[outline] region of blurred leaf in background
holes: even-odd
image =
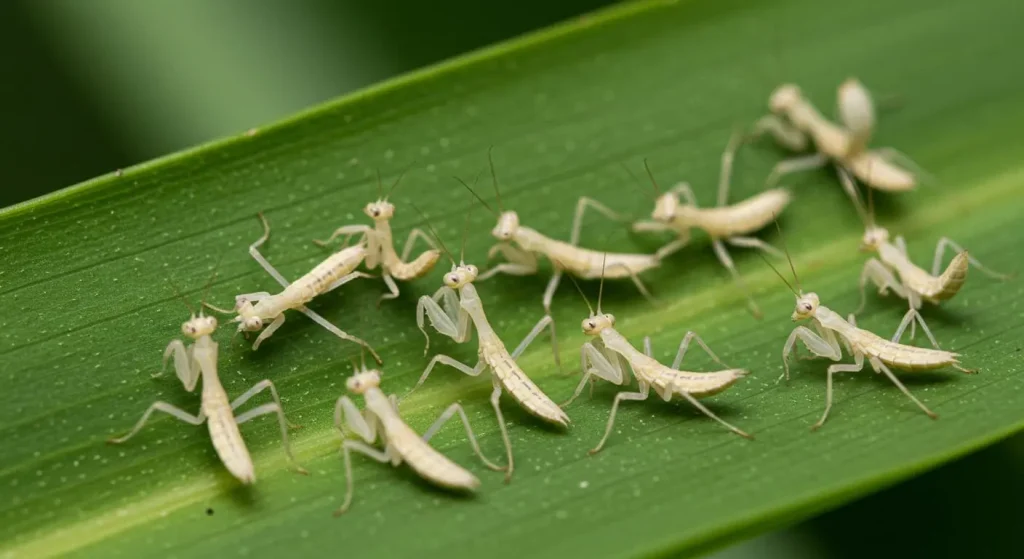
[[[260,125],[379,80],[600,7],[606,0],[523,1],[497,4],[462,0],[443,0],[427,3],[404,0],[365,2],[318,0],[305,1],[185,0],[17,0],[0,3],[0,55],[5,77],[0,83],[0,101],[5,106],[0,158],[6,176],[0,194],[0,207],[163,154]],[[795,527],[719,553],[724,558],[767,557],[952,556],[985,550],[1007,554],[1018,546],[1013,529],[1022,518],[1018,504],[1024,500],[1024,485],[1019,476],[1024,460],[1024,440],[1021,436]]]

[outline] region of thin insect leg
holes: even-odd
[[[387,464],[390,460],[390,456],[385,452],[379,450],[359,441],[345,440],[342,444],[341,450],[343,458],[346,478],[346,495],[342,504],[334,513],[335,517],[342,515],[348,510],[351,504],[353,495],[353,479],[350,452],[355,451],[360,453],[378,462]]]
[[[726,364],[721,361],[702,339],[699,335],[692,331],[688,331],[683,337],[672,365],[671,369],[678,369],[688,349],[689,343],[693,341],[706,352],[708,356],[712,358],[717,363],[728,368]]]
[[[691,186],[688,182],[683,181],[675,185],[670,191],[670,192],[678,194],[685,203],[696,208],[698,205],[696,198]]]
[[[779,378],[776,382],[785,378],[789,380],[789,372],[788,357],[790,353],[795,347],[798,340],[802,341],[810,352],[821,357],[825,357],[837,361],[842,358],[842,354],[835,339],[827,340],[804,326],[798,326],[790,334],[783,348],[783,360],[785,372]]]
[[[742,143],[743,137],[739,131],[735,131],[732,135],[726,148],[723,152],[721,158],[718,191],[717,206],[721,207],[726,205],[728,198],[735,155],[739,145]]]
[[[858,214],[865,223],[870,223],[873,218],[865,209],[861,202],[861,197],[853,177],[850,171],[841,165],[837,164],[835,168],[843,189],[851,200]]]
[[[298,310],[340,338],[359,344],[366,348],[371,354],[378,364],[382,363],[381,359],[374,349],[366,342],[360,338],[351,335],[341,330],[318,314],[304,306],[297,308]]]
[[[483,371],[486,365],[486,361],[480,360],[475,367],[471,367],[448,356],[439,354],[433,357],[417,382],[409,392],[417,389],[424,383],[431,372],[436,363],[440,363],[454,368],[467,375],[475,377],[480,375]]]
[[[855,312],[856,315],[862,312],[866,304],[866,287],[869,280],[878,287],[878,294],[885,295],[890,288],[896,295],[902,298],[908,298],[908,294],[903,286],[890,269],[874,257],[865,262],[859,281],[860,303]]]
[[[278,329],[285,323],[285,316],[283,313],[274,318],[274,319],[258,336],[254,342],[252,348],[255,352],[264,340],[270,337]]]
[[[806,150],[808,146],[808,139],[806,135],[794,126],[775,115],[767,115],[757,120],[750,135],[754,138],[760,137],[764,132],[768,132],[777,142],[792,151],[800,152]]]
[[[236,417],[236,423],[241,424],[254,418],[272,413],[276,413],[278,416],[282,437],[282,444],[287,457],[297,472],[304,475],[308,475],[310,473],[298,463],[292,452],[287,432],[287,421],[284,416],[283,411],[279,403],[267,403],[252,409]]]
[[[376,421],[372,418],[370,411],[362,412],[348,396],[341,396],[336,402],[334,412],[335,426],[340,432],[344,433],[344,427],[347,427],[367,443],[372,443],[377,439],[376,428]]]
[[[494,254],[500,253],[509,261],[497,265],[480,274],[475,281],[480,281],[488,279],[499,273],[522,276],[536,274],[538,267],[538,263],[536,257],[531,253],[518,249],[507,243],[499,243],[491,247],[488,253],[488,261],[492,258]]]
[[[916,309],[910,308],[904,316],[892,339],[893,342],[900,343],[900,340],[905,330],[909,324],[913,324],[915,320],[920,324],[928,339],[935,349],[942,350],[920,313]]]
[[[495,412],[503,442],[506,449],[507,461],[506,474],[504,479],[506,484],[510,481],[514,470],[514,461],[512,449],[506,423],[502,412],[500,408],[500,397],[502,393],[502,387],[499,381],[496,377],[492,377],[493,390],[490,398],[490,402]]]
[[[182,341],[176,339],[171,341],[166,348],[163,357],[163,366],[159,374],[162,375],[165,370],[169,357],[173,354],[176,373],[178,377],[188,392],[192,392],[195,388],[201,373],[201,370],[195,361],[192,353],[191,348],[187,348]]]
[[[405,242],[400,258],[403,262],[408,260],[414,246],[416,239],[422,239],[430,248],[437,251],[437,247],[431,238],[422,230],[418,228],[414,228],[410,232]]]
[[[373,278],[376,276],[366,273],[357,271],[348,274],[340,278],[326,288],[322,293],[328,293],[355,279],[364,278]]]
[[[558,287],[564,271],[560,268],[555,268],[554,272],[546,287],[543,295],[542,302],[546,314],[550,315],[550,309],[553,299],[554,294]]]
[[[270,380],[264,379],[250,388],[250,389],[231,402],[231,410],[236,410],[250,399],[264,390],[269,388],[274,402],[281,408],[280,399],[275,386]],[[284,424],[291,428],[296,429],[301,428],[301,426],[285,421]],[[279,416],[283,419],[284,415],[282,410]],[[239,418],[236,423],[243,423]]]
[[[399,295],[399,289],[391,275],[386,272],[382,274],[382,278],[390,293],[385,293],[379,296],[377,303],[378,308],[384,300],[389,300],[397,298]]]
[[[905,387],[885,364],[876,358],[872,358],[871,361],[872,366],[883,373],[909,398],[923,411],[932,419],[937,419],[938,415],[933,412],[921,402]]]
[[[815,154],[808,156],[803,156],[786,160],[776,164],[766,180],[765,187],[767,188],[774,187],[782,176],[793,173],[805,171],[824,167],[828,161],[828,157],[823,154]]]
[[[581,232],[583,216],[587,208],[592,208],[611,220],[620,222],[627,221],[625,217],[597,201],[585,196],[578,199],[569,244],[574,246],[578,246],[579,237]]]
[[[720,418],[690,394],[684,391],[678,391],[677,393],[704,414],[717,422],[739,436],[752,440],[754,437]]]
[[[581,369],[584,375],[574,392],[572,397],[560,406],[567,407],[581,394],[584,387],[589,383],[593,387],[593,377],[597,377],[621,386],[624,382],[624,375],[617,358],[613,362],[602,352],[590,342],[585,342],[581,348]]]
[[[203,307],[210,309],[218,313],[222,314],[231,315],[235,314],[235,311],[231,309],[225,309],[216,306],[208,302],[203,302]]]
[[[822,426],[826,420],[832,406],[833,398],[833,377],[836,372],[858,372],[862,370],[864,365],[864,355],[859,352],[854,352],[855,364],[837,364],[829,366],[827,370],[826,397],[826,404],[824,412],[821,418],[811,427],[811,431],[816,430]]]
[[[463,425],[470,445],[475,453],[488,468],[497,471],[505,471],[506,468],[497,465],[490,461],[482,452],[470,424],[467,416],[461,405],[457,403],[453,403],[441,414],[422,436],[423,442],[428,442],[436,433],[453,415],[458,414]]]
[[[283,287],[288,287],[291,283],[270,264],[261,254],[258,249],[269,237],[270,230],[269,225],[263,216],[260,215],[264,228],[264,234],[255,242],[249,248],[249,253],[265,270],[270,275]]]
[[[784,253],[766,242],[760,239],[753,237],[747,237],[738,236],[734,237],[727,237],[724,241],[736,247],[759,249],[770,255],[780,258],[784,258]]]
[[[137,433],[144,425],[154,411],[160,411],[192,425],[201,425],[206,418],[202,411],[197,415],[193,415],[165,402],[157,401],[150,406],[129,433],[122,437],[109,439],[107,442],[113,444],[119,444],[126,441]]]
[[[932,275],[937,276],[941,271],[941,267],[942,257],[947,246],[952,248],[955,252],[966,252],[958,243],[946,237],[942,237],[937,243],[934,260],[933,259]],[[1001,280],[1009,279],[1011,275],[994,271],[984,266],[975,258],[968,253],[968,259],[969,263],[990,277]]]
[[[541,318],[530,332],[524,338],[511,354],[513,360],[517,359],[542,331],[546,327],[551,326],[552,336],[554,340],[554,320],[549,314]],[[560,358],[557,351],[557,345],[553,342],[554,359],[560,370],[561,366]]]
[[[663,260],[667,257],[677,252],[689,244],[690,238],[689,229],[684,233],[680,232],[676,239],[667,243],[658,249],[655,253],[655,258],[659,260]]]
[[[724,267],[728,270],[736,284],[740,287],[748,301],[748,306],[753,315],[757,318],[761,318],[762,314],[758,306],[754,300],[751,292],[749,288],[738,272],[725,246],[720,239],[712,239],[712,246],[716,255]]]
[[[627,274],[638,290],[651,304],[657,304],[657,301],[651,294],[637,274],[633,269],[626,265],[621,263],[616,263],[607,266],[607,270],[609,271],[617,269],[621,270]]]
[[[325,246],[331,243],[336,238],[342,235],[346,235],[348,237],[359,234],[367,234],[373,229],[369,226],[363,225],[348,225],[337,228],[327,240],[318,240],[314,239],[313,242],[319,246]]]
[[[640,392],[619,392],[614,399],[613,404],[607,424],[605,433],[597,446],[589,451],[591,455],[600,451],[611,434],[618,408],[621,402],[625,400],[634,401],[642,401],[648,399],[650,390],[648,384],[640,382]]]
[[[424,314],[428,317],[435,330],[441,334],[450,337],[458,342],[463,341],[458,338],[459,332],[455,323],[455,318],[447,314],[435,300],[444,296],[446,290],[452,291],[449,287],[444,286],[435,293],[433,297],[421,296],[418,302],[416,311],[417,325],[426,338],[426,345],[424,351],[424,355],[428,353],[430,340],[425,327]]]

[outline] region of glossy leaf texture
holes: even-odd
[[[663,186],[687,179],[703,205],[714,204],[720,154],[734,127],[748,125],[765,111],[770,90],[783,81],[797,82],[825,114],[832,114],[837,84],[856,75],[883,101],[874,144],[899,147],[936,177],[911,194],[876,196],[879,223],[906,237],[913,260],[928,264],[939,237],[951,236],[993,269],[1019,271],[1024,175],[1018,140],[1024,121],[1024,76],[1018,71],[1020,5],[1010,1],[823,1],[631,3],[381,85],[256,131],[92,181],[0,213],[0,349],[4,383],[0,398],[0,557],[313,555],[493,557],[627,556],[701,551],[814,514],[1000,439],[1022,427],[1022,282],[992,280],[973,270],[958,297],[924,313],[940,342],[981,373],[970,377],[953,370],[901,375],[910,389],[942,417],[932,422],[879,374],[840,375],[832,417],[821,431],[808,431],[823,409],[826,360],[796,362],[793,381],[776,385],[794,298],[754,253],[733,248],[738,268],[755,291],[766,317],[755,320],[702,236],[646,278],[658,302],[652,306],[627,283],[608,282],[604,304],[633,343],[651,334],[659,358],[669,361],[686,330],[696,330],[727,363],[753,372],[733,388],[706,401],[717,414],[757,436],[752,442],[731,435],[683,403],[627,402],[604,452],[586,455],[602,434],[615,389],[602,385],[569,408],[571,430],[548,429],[505,400],[518,469],[510,485],[476,463],[459,427],[450,424],[433,440],[438,448],[482,477],[477,497],[455,497],[426,485],[407,470],[356,458],[356,500],[346,517],[332,518],[345,489],[331,409],[359,351],[296,314],[256,353],[224,326],[218,333],[221,378],[233,397],[265,377],[275,381],[290,419],[304,426],[291,437],[309,478],[289,472],[272,417],[242,426],[259,475],[254,488],[239,487],[218,462],[205,430],[162,417],[123,447],[106,446],[104,439],[124,432],[157,398],[194,411],[200,402],[169,373],[155,379],[163,349],[189,314],[167,283],[174,282],[195,302],[216,266],[211,302],[229,306],[234,294],[277,288],[245,251],[261,232],[255,213],[265,211],[273,231],[264,253],[287,277],[298,277],[328,254],[310,242],[346,223],[366,223],[360,208],[376,197],[375,168],[388,180],[411,168],[394,196],[396,239],[424,221],[412,207],[419,206],[454,251],[470,215],[466,259],[483,266],[494,220],[452,177],[481,177],[478,189],[493,204],[485,156],[492,145],[505,207],[516,209],[526,225],[567,240],[577,197],[588,195],[640,219],[652,210],[653,191],[621,168],[641,174],[645,157]],[[842,314],[856,308],[861,224],[830,170],[787,178],[796,199],[779,220],[804,286]],[[360,280],[311,304],[323,316],[373,344],[385,360],[383,389],[403,396],[428,362],[415,321],[415,300],[437,289],[445,264],[377,309],[380,281]],[[411,426],[422,431],[451,401],[462,400],[489,456],[500,457],[502,446],[488,402],[488,381],[441,368],[400,406]],[[558,402],[576,386],[585,305],[566,281],[553,301],[566,375],[558,372],[543,336],[519,363]],[[490,321],[512,348],[542,315],[541,296],[550,268],[533,278],[501,277],[478,284]],[[736,160],[732,201],[758,193],[772,165],[789,154],[765,139],[744,147]],[[668,237],[633,235],[594,214],[584,224],[583,245],[595,249],[652,252]],[[859,325],[889,337],[906,309],[902,300],[871,294]],[[434,335],[431,349],[474,363],[475,342],[459,346]],[[709,371],[714,364],[694,352],[686,366]],[[770,226],[760,236],[777,246],[781,240]],[[597,282],[583,282],[584,291],[595,298]]]

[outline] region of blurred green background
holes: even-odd
[[[376,0],[372,2],[337,0],[6,0],[0,3],[0,54],[4,77],[0,82],[3,124],[0,136],[0,166],[4,171],[1,207],[196,144],[263,125],[307,107],[389,77],[607,5],[607,0],[524,0],[494,4],[469,0]],[[891,556],[1013,556],[1024,493],[1024,437],[1017,437],[920,477],[802,523],[716,553],[726,559]]]

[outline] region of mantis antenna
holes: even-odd
[[[601,314],[601,308],[603,296],[603,289],[605,277],[605,267],[607,256],[607,252],[604,252],[602,260],[602,268],[600,281],[599,288],[599,294],[597,306],[597,310],[598,314]]]
[[[493,208],[471,187],[464,181],[459,177],[455,176],[454,178],[468,190],[487,210],[493,214],[497,215]],[[479,177],[479,173],[474,181],[474,185]]]
[[[414,204],[412,204],[413,208],[419,213],[424,220],[424,222],[428,229],[440,245],[445,255],[446,255],[453,265],[455,265],[454,259],[451,253],[444,244],[440,237],[420,208]]]
[[[579,292],[588,308],[591,317],[595,316],[594,310],[589,301],[587,297],[581,288],[579,284],[572,275],[568,275],[569,278],[577,290]]]
[[[645,157],[644,161],[644,165],[653,186],[655,191],[655,195],[660,195],[661,191],[660,187],[657,182],[650,167],[647,159]]]
[[[504,211],[503,204],[501,200],[500,191],[499,187],[492,155],[493,145],[488,148],[488,158],[493,184],[496,194],[498,209],[502,212]]]
[[[164,279],[172,289],[174,293],[183,303],[194,317],[196,315],[195,311],[191,305],[178,288],[170,279]]]
[[[797,273],[782,232],[775,215],[773,215],[773,220],[780,237],[780,242],[787,257],[788,262],[794,277],[794,281],[798,290],[793,293],[802,293],[802,287],[798,277]],[[792,291],[792,286],[789,287]]]

